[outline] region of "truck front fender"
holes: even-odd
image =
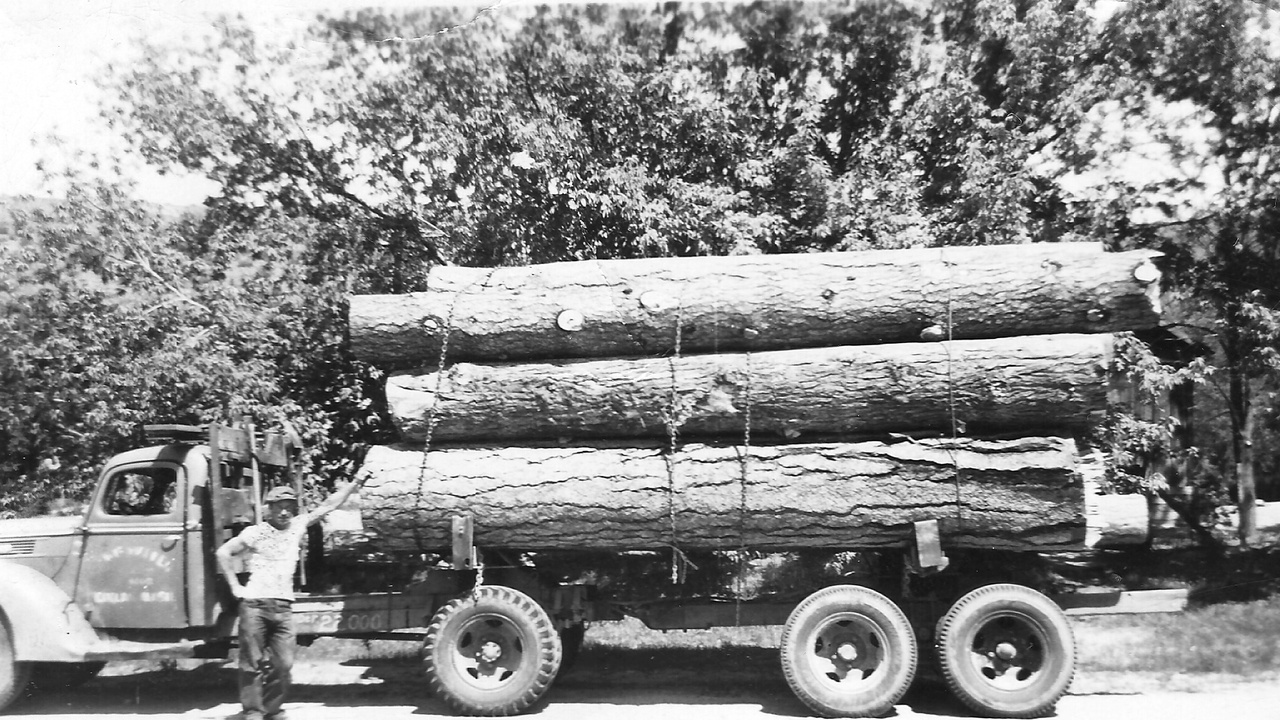
[[[32,661],[80,662],[84,660],[86,653],[99,643],[98,635],[75,603],[48,577],[26,566],[0,559],[0,610],[7,619],[12,633],[17,661]]]

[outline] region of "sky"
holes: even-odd
[[[140,35],[177,41],[210,29],[217,14],[241,14],[253,22],[308,17],[321,10],[338,10],[363,7],[399,8],[432,4],[423,0],[5,0],[0,3],[0,196],[25,194],[48,195],[48,188],[41,188],[37,163],[50,154],[33,146],[33,140],[55,133],[72,146],[100,150],[111,146],[112,140],[96,117],[96,96],[91,77],[109,62],[127,57],[131,39]],[[213,188],[209,182],[199,177],[161,176],[139,165],[131,174],[139,183],[138,196],[145,200],[182,205],[199,204]],[[466,0],[439,4],[486,6],[493,3]]]

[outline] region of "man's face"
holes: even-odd
[[[266,510],[266,518],[267,522],[278,530],[282,530],[288,527],[291,521],[297,514],[297,501],[285,500],[267,503]]]

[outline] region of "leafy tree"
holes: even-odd
[[[41,388],[68,388],[74,379],[59,363],[89,364],[106,400],[84,431],[117,447],[142,417],[202,420],[282,414],[329,438],[330,457],[379,429],[371,371],[351,362],[341,345],[345,293],[420,290],[430,264],[446,261],[485,265],[593,257],[794,251],[1049,238],[1039,178],[1027,159],[1046,142],[1036,129],[1063,125],[1054,79],[1086,26],[1079,16],[1034,9],[1014,16],[990,2],[953,3],[930,9],[878,2],[804,5],[525,8],[503,16],[438,9],[395,16],[366,11],[265,38],[232,18],[195,50],[141,42],[137,61],[116,69],[104,80],[116,96],[103,115],[144,157],[158,166],[200,172],[220,184],[202,219],[169,225],[124,200],[124,188],[81,186],[57,212],[24,219],[22,259],[9,281],[14,294],[41,292],[41,310],[15,313],[8,331],[23,349],[11,356],[12,386],[26,389],[11,424],[14,447],[43,438],[58,450],[70,444],[56,433],[85,424],[77,404],[40,403]],[[94,319],[81,336],[63,313],[73,306]],[[24,474],[45,448],[21,447]],[[105,337],[116,356],[88,340]]]
[[[532,8],[470,20],[453,9],[390,16],[368,11],[315,24],[303,37],[264,39],[234,20],[197,52],[154,46],[109,81],[120,93],[108,115],[154,163],[206,173],[224,186],[217,203],[232,216],[250,216],[267,208],[318,219],[351,218],[365,228],[361,289],[401,291],[418,287],[423,264],[448,260],[481,265],[594,257],[754,252],[1044,240],[1048,183],[1029,160],[1052,132],[1070,132],[1074,118],[1053,100],[1068,82],[1057,79],[1089,28],[1084,13],[1060,13],[1041,3],[1017,17],[994,2],[967,2],[925,10],[890,1],[846,4],[665,5],[659,9],[607,6]]]
[[[120,443],[140,419],[290,418],[318,443],[317,468],[342,472],[356,443],[382,434],[376,373],[351,360],[342,342],[347,294],[420,290],[431,265],[442,262],[487,266],[599,257],[791,252],[1092,238],[1166,250],[1175,287],[1221,349],[1230,452],[1244,508],[1250,496],[1251,443],[1274,416],[1266,402],[1275,380],[1274,153],[1277,116],[1274,11],[1238,0],[1134,2],[1108,18],[1084,0],[943,0],[928,2],[872,2],[523,7],[500,13],[439,8],[398,14],[364,11],[263,34],[232,18],[193,48],[141,41],[136,60],[108,73],[106,119],[150,163],[204,174],[221,188],[200,217],[168,222],[125,199],[126,189],[82,183],[57,211],[20,218],[3,296],[8,309],[3,381],[21,400],[4,409],[9,462],[23,476],[46,472],[35,459],[51,450],[79,469]],[[1153,145],[1181,176],[1116,172],[1137,150]],[[96,439],[77,450],[68,428]]]
[[[1239,537],[1246,544],[1253,540],[1257,458],[1254,450],[1263,422],[1276,411],[1269,401],[1277,390],[1280,340],[1280,264],[1274,239],[1280,228],[1280,199],[1277,148],[1280,142],[1280,48],[1275,41],[1276,8],[1267,4],[1227,0],[1206,1],[1131,2],[1108,20],[1094,55],[1099,86],[1113,89],[1104,99],[1094,133],[1120,137],[1109,162],[1124,157],[1141,163],[1140,149],[1155,153],[1163,171],[1132,177],[1110,177],[1104,197],[1094,201],[1102,229],[1126,243],[1159,248],[1167,254],[1168,275],[1187,320],[1217,349],[1222,395],[1228,423],[1224,474],[1235,488],[1240,511]]]
[[[170,221],[127,197],[125,186],[81,182],[56,207],[16,217],[14,243],[2,249],[4,273],[0,277],[0,379],[6,401],[0,408],[0,445],[3,449],[0,514],[31,514],[56,497],[83,498],[105,457],[140,442],[139,425],[159,421],[199,423],[251,417],[264,424],[290,420],[316,449],[309,459],[313,471],[352,470],[352,442],[376,432],[379,420],[363,390],[370,379],[344,352],[342,318],[336,310],[347,289],[344,277],[318,276],[312,265],[323,258],[308,256],[315,247],[325,247],[336,230],[298,221],[263,218],[251,228],[234,232],[211,228],[193,217]]]

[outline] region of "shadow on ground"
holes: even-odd
[[[613,648],[585,648],[573,668],[559,677],[541,705],[564,703],[644,707],[654,705],[754,705],[764,714],[785,717],[810,717],[814,715],[793,695],[781,673],[777,649],[732,647],[726,648],[636,650]],[[105,674],[74,690],[30,696],[12,709],[12,713],[33,716],[55,716],[64,714],[125,715],[162,714],[201,714],[236,702],[236,671],[230,662],[210,662],[191,667],[155,669],[125,674]],[[412,707],[415,715],[451,715],[444,703],[429,695],[418,663],[414,658],[310,661],[295,670],[295,683],[289,699],[290,703],[314,703],[330,708]],[[961,710],[940,685],[921,681],[901,702],[918,714],[954,715]]]

